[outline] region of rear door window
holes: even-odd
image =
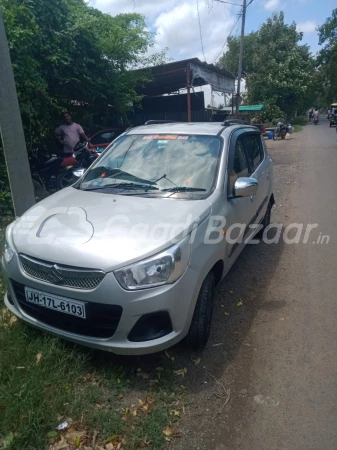
[[[258,134],[247,134],[245,137],[247,152],[250,165],[252,174],[260,164],[262,161],[264,157],[264,152],[262,144],[260,135]]]

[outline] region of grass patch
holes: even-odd
[[[174,364],[165,354],[141,358],[121,357],[76,346],[60,339],[34,329],[18,320],[4,308],[2,301],[4,286],[0,283],[0,418],[0,449],[5,448],[11,450],[46,450],[53,443],[56,449],[58,443],[65,441],[65,449],[72,450],[79,448],[116,450],[120,446],[125,450],[138,450],[142,448],[157,450],[163,449],[169,436],[174,434],[174,426],[183,407],[181,396],[181,378],[173,373]],[[68,429],[62,432],[56,431],[55,426],[66,420],[70,425]],[[93,438],[97,446],[93,446]]]
[[[297,117],[293,119],[290,121],[292,125],[299,125],[304,126],[308,124],[308,116],[297,116]]]
[[[299,132],[303,130],[303,126],[301,125],[295,124],[294,127],[294,132]]]

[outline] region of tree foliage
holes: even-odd
[[[142,73],[134,74],[129,69],[141,66],[146,58],[149,47],[153,45],[153,36],[146,28],[144,17],[138,14],[121,14],[114,17],[90,7],[82,0],[1,0],[24,127],[28,148],[34,143],[46,140],[60,120],[60,113],[68,108],[74,112],[77,120],[87,127],[93,127],[95,117],[102,127],[103,119],[123,117],[130,102],[139,100],[135,87],[148,81],[150,75]]]
[[[0,0],[10,51],[25,134],[28,150],[37,144],[54,145],[53,132],[62,119],[61,113],[68,109],[72,112],[76,121],[80,122],[87,132],[112,125],[113,121],[124,119],[130,102],[137,102],[141,98],[137,95],[136,87],[152,80],[148,71],[133,73],[130,69],[144,67],[161,63],[166,59],[165,50],[148,58],[148,50],[153,44],[153,34],[147,30],[144,17],[138,14],[121,14],[114,17],[88,6],[84,0]],[[6,167],[0,141],[0,217],[9,214],[12,210]]]
[[[323,25],[318,28],[319,36],[319,44],[326,44],[319,53],[317,60],[318,72],[318,86],[320,86],[320,91],[317,93],[327,105],[337,101],[337,9],[332,11],[332,15],[326,21]]]
[[[246,82],[247,93],[249,104],[262,103],[267,104],[266,112],[275,113],[272,111],[282,112],[283,116],[290,118],[296,115],[297,111],[305,110],[310,105],[314,76],[314,62],[307,45],[300,45],[303,35],[297,32],[295,23],[288,25],[284,23],[284,13],[279,14],[275,14],[264,23],[258,31],[252,33],[245,37],[245,50],[243,62],[243,76]],[[219,65],[235,71],[238,61],[239,38],[233,37],[228,40],[228,50],[219,61]],[[269,117],[270,120],[276,117]]]
[[[230,71],[236,77],[238,76],[238,72],[240,49],[240,37],[230,36],[227,40],[227,46],[228,50],[222,56],[219,60],[218,65]],[[252,32],[244,37],[244,56],[242,66],[242,78],[247,79],[247,74],[253,72],[253,60],[252,56],[255,50],[257,42],[258,32]]]

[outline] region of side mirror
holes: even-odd
[[[242,177],[237,179],[234,185],[234,196],[235,198],[242,197],[248,197],[256,194],[259,182],[254,178],[250,178]]]

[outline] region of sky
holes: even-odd
[[[237,6],[221,3],[216,0],[89,0],[90,4],[104,12],[114,15],[119,13],[136,12],[144,15],[148,28],[156,34],[153,52],[168,48],[168,55],[174,60],[186,59],[192,57],[197,57],[210,63],[214,63],[222,55],[228,35],[236,35],[240,33],[241,21],[238,21],[237,13],[241,10]],[[304,33],[303,42],[309,45],[314,54],[319,50],[318,39],[316,28],[321,25],[337,6],[336,0],[254,0],[247,10],[246,33],[257,30],[264,21],[274,12],[278,12],[282,10],[285,14],[285,21],[290,24],[295,20],[298,30]],[[227,0],[227,1],[240,4],[243,0]]]

